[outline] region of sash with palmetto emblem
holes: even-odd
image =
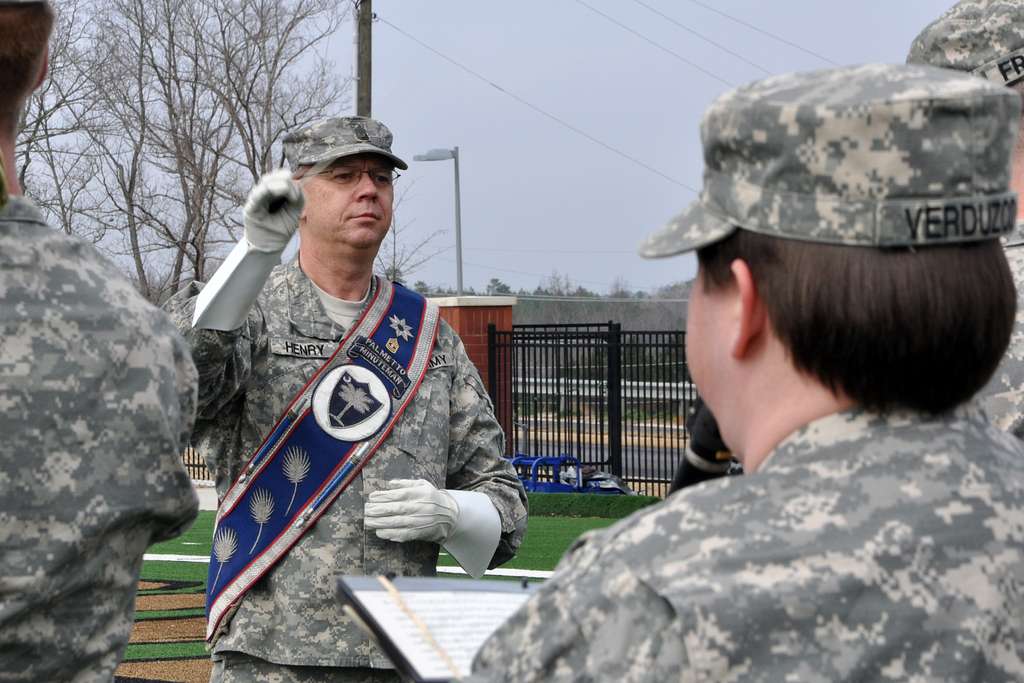
[[[438,310],[418,294],[378,277],[374,298],[328,360],[295,397],[283,415],[225,495],[218,509],[207,587],[207,641],[212,641],[226,624],[248,590],[294,546],[362,470],[388,434],[417,391],[427,368],[438,325]]]

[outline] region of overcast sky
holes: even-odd
[[[690,257],[647,262],[634,254],[642,237],[685,208],[701,184],[702,163],[698,127],[703,112],[716,96],[736,86],[771,74],[866,62],[903,62],[913,36],[951,5],[953,0],[586,0],[524,0],[500,3],[465,0],[374,0],[373,69],[373,114],[395,133],[395,152],[411,163],[397,190],[411,187],[397,213],[411,238],[445,229],[435,245],[449,248],[407,279],[455,286],[453,162],[412,162],[413,155],[435,147],[460,147],[464,281],[481,290],[492,277],[530,290],[555,271],[590,289],[606,294],[615,279],[625,279],[633,289],[649,289],[693,277],[696,262]],[[352,24],[341,30],[329,53],[341,74],[351,73],[354,56]]]

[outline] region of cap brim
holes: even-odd
[[[660,258],[673,256],[696,250],[721,240],[733,233],[738,228],[734,224],[720,218],[706,209],[700,200],[696,200],[680,214],[674,218],[663,228],[647,237],[638,250],[640,255],[645,258]]]
[[[387,158],[393,162],[398,169],[403,170],[409,169],[407,163],[397,156],[374,145],[367,143],[365,144],[356,144],[333,148],[309,160],[300,160],[298,165],[303,166],[320,164],[326,162],[330,163],[338,159],[359,154],[376,154]]]

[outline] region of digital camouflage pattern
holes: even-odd
[[[958,3],[924,29],[913,42],[907,58],[907,63],[924,64],[974,73],[1000,84],[1021,86],[1019,82],[1024,76],[1024,0],[967,0]],[[1024,229],[1018,224],[1017,233],[1007,239],[1006,255],[1018,293],[1018,308],[1013,332],[1007,352],[991,380],[979,394],[979,399],[994,424],[1020,438],[1024,438]]]
[[[754,475],[722,478],[684,490],[606,530],[584,536],[564,558],[551,579],[486,642],[474,663],[472,681],[772,681],[1018,681],[1024,679],[1024,623],[1020,613],[1024,586],[1024,445],[988,424],[982,412],[972,406],[933,420],[911,414],[883,418],[857,411],[834,414],[811,423],[781,442]]]
[[[1005,253],[1017,291],[1017,309],[1012,333],[1006,353],[989,382],[977,395],[978,400],[994,425],[1024,440],[1024,243],[1006,246]]]
[[[407,163],[391,152],[393,135],[383,123],[367,117],[332,117],[316,121],[305,127],[290,133],[283,140],[284,153],[291,169],[295,170],[300,166],[329,163],[338,158],[357,154],[368,153],[383,155],[392,161],[400,169],[408,169]]]
[[[1005,89],[969,75],[928,67],[878,64],[772,77],[731,91],[717,99],[706,112],[701,127],[705,164],[703,192],[698,200],[640,247],[640,254],[649,257],[669,256],[696,249],[729,236],[737,227],[771,236],[832,244],[870,246],[922,246],[1000,237],[1013,231],[1017,208],[1016,194],[1009,192],[1009,163],[1020,115],[1020,97]]]
[[[210,683],[251,683],[255,681],[262,683],[401,683],[401,678],[394,669],[349,668],[342,670],[332,667],[283,667],[239,653],[227,652],[216,656],[211,674]]]
[[[111,264],[84,242],[47,228],[34,204],[13,196],[0,214],[0,571],[0,681],[109,681],[129,639],[143,553],[151,543],[175,536],[197,515],[197,499],[181,459],[196,410],[196,372],[187,347],[165,314],[145,301]]]
[[[418,393],[365,469],[285,558],[246,595],[224,634],[215,643],[214,652],[240,651],[278,664],[345,667],[391,667],[390,663],[343,614],[336,596],[336,577],[343,574],[434,575],[440,546],[426,542],[392,543],[363,528],[363,508],[369,495],[393,479],[425,479],[440,488],[474,490],[488,495],[501,517],[502,536],[491,566],[512,558],[526,530],[526,496],[514,471],[503,457],[504,437],[478,373],[451,327],[442,321],[430,365]],[[190,285],[167,304],[190,344],[200,375],[199,415],[194,440],[215,476],[218,493],[223,495],[290,402],[338,345],[344,330],[329,319],[311,282],[296,263],[274,269],[244,326],[230,333],[191,329],[192,312],[199,285]]]
[[[965,0],[958,3],[922,30],[912,43],[907,59],[909,64],[925,64],[972,73],[1002,85],[1010,85],[1024,78],[1024,3],[1019,0]]]

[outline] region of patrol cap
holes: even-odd
[[[1024,79],[1024,0],[963,0],[924,28],[912,43],[907,59],[907,63],[924,64],[970,72],[1002,85],[1010,85]]]
[[[391,148],[393,137],[390,131],[383,123],[367,117],[332,117],[322,119],[285,136],[283,143],[284,153],[291,169],[295,170],[300,166],[330,163],[339,158],[366,153],[378,154],[388,158],[401,170],[409,168],[404,161],[392,153]]]
[[[770,236],[830,244],[878,247],[919,246],[996,238],[1014,229],[1017,198],[1009,189],[1011,156],[1021,109],[1019,94],[966,74],[931,67],[875,64],[774,77],[736,89],[718,98],[705,113],[701,126],[705,166],[701,197],[640,247],[642,257],[665,257],[701,248],[722,239],[740,228]]]

